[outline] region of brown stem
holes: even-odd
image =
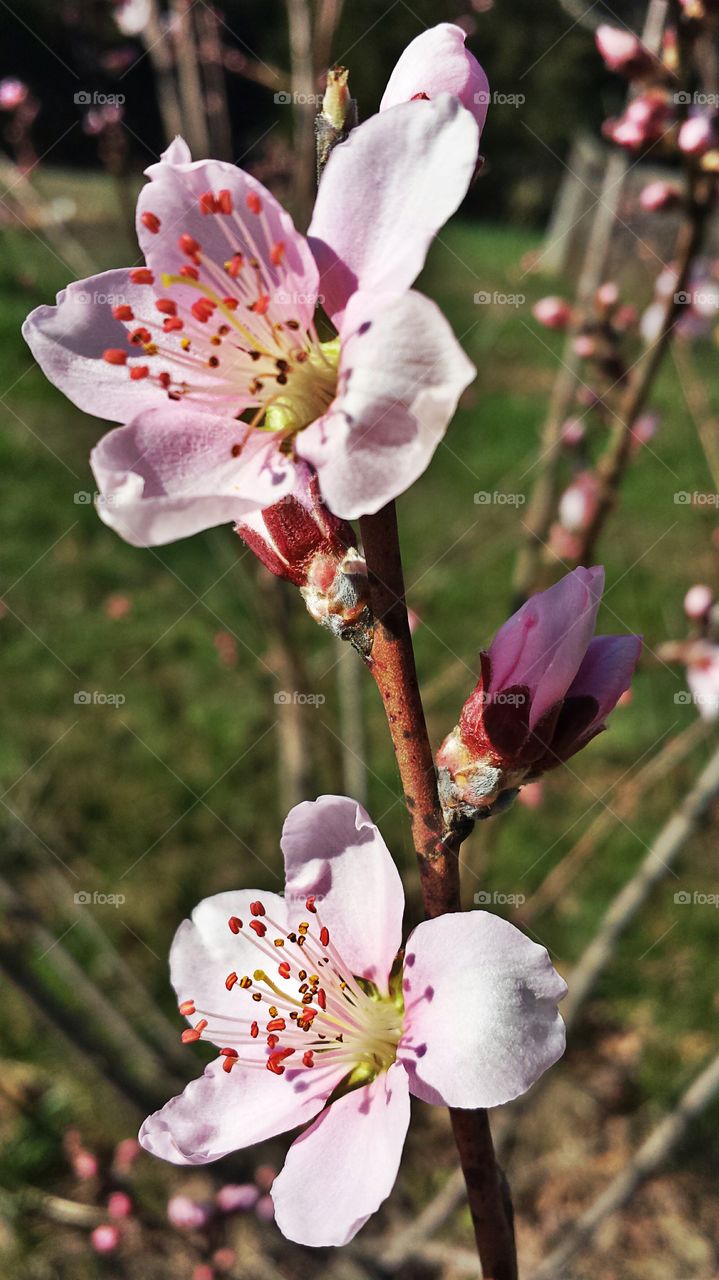
[[[465,832],[445,832],[433,758],[421,700],[407,613],[395,504],[391,502],[377,514],[361,518],[360,525],[368,570],[372,610],[376,620],[373,643],[368,664],[383,700],[408,810],[419,867],[424,909],[428,919],[460,910],[459,848]],[[483,1275],[492,1280],[516,1280],[517,1270],[511,1210],[503,1178],[496,1164],[487,1111],[450,1110],[450,1114],[465,1181]]]

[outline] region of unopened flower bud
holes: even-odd
[[[571,417],[564,422],[561,429],[561,438],[563,444],[569,447],[574,447],[583,441],[586,433],[585,425],[581,418],[575,417]]]
[[[109,1217],[114,1221],[119,1221],[131,1216],[133,1208],[132,1202],[130,1198],[125,1192],[119,1191],[115,1191],[108,1196],[107,1207]]]
[[[629,78],[641,77],[653,71],[657,67],[656,59],[635,34],[625,29],[613,27],[607,24],[603,24],[598,27],[595,36],[597,47],[608,69]]]
[[[537,301],[532,308],[532,313],[535,319],[546,328],[557,330],[566,329],[571,320],[572,312],[570,304],[565,300],[556,296],[548,296]]]
[[[219,1189],[216,1196],[216,1202],[219,1209],[224,1213],[246,1212],[254,1208],[260,1196],[260,1192],[257,1186],[251,1183],[245,1184],[228,1184]]]
[[[171,1225],[180,1230],[199,1230],[206,1226],[211,1216],[210,1209],[205,1205],[199,1203],[184,1195],[175,1195],[168,1200],[167,1215]]]
[[[101,1224],[93,1230],[90,1237],[93,1249],[100,1254],[106,1254],[114,1251],[117,1247],[120,1241],[120,1234],[117,1228],[110,1224]]]
[[[600,483],[596,471],[586,470],[576,476],[560,498],[558,512],[560,523],[569,533],[579,533],[586,529],[594,517],[598,505]]]
[[[683,602],[685,614],[692,620],[701,620],[707,615],[713,604],[713,593],[711,588],[704,584],[696,584],[687,591]]]
[[[717,140],[713,121],[707,115],[694,115],[685,120],[679,131],[678,140],[679,149],[685,154],[691,156],[701,156],[713,146]]]
[[[366,565],[356,546],[352,526],[331,513],[322,500],[316,475],[308,465],[297,463],[295,489],[273,505],[246,518],[236,526],[236,531],[254,553],[271,572],[290,581],[299,587],[311,616],[338,636],[346,637],[368,620],[368,589]]]
[[[681,189],[674,184],[661,180],[657,180],[646,185],[642,190],[639,197],[639,203],[642,209],[648,212],[666,211],[677,207],[681,201]]]
[[[499,630],[488,652],[481,654],[481,679],[462,709],[459,722],[437,753],[441,797],[448,824],[456,825],[495,813],[517,788],[569,759],[605,727],[604,720],[629,684],[642,644],[639,636],[593,636],[603,585],[603,569],[575,569],[549,590],[534,596]]]

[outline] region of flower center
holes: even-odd
[[[284,242],[276,240],[260,195],[250,191],[242,218],[236,210],[230,190],[200,194],[199,211],[210,219],[213,233],[212,252],[207,252],[200,240],[186,231],[179,235],[174,253],[168,248],[168,264],[174,268],[159,275],[148,266],[130,271],[132,284],[146,286],[146,300],[132,306],[125,303],[113,307],[113,317],[124,324],[129,348],[107,349],[103,357],[108,363],[126,366],[131,381],[153,381],[174,401],[188,399],[246,422],[250,426],[281,432],[290,437],[323,415],[337,394],[339,339],[320,343],[313,321],[306,322],[307,306],[314,304],[314,297],[296,292],[299,278],[286,267]],[[143,213],[141,222],[151,234],[159,234],[162,224],[157,214]]]
[[[307,919],[287,931],[269,917],[261,901],[252,902],[247,923],[234,916],[227,923],[235,937],[241,932],[262,955],[266,964],[241,977],[235,970],[226,977],[225,988],[247,996],[248,1008],[234,1017],[197,1008],[192,999],[180,1004],[180,1011],[186,1018],[199,1014],[199,1021],[181,1035],[185,1044],[205,1037],[220,1045],[226,1072],[236,1065],[264,1067],[279,1077],[290,1070],[322,1066],[338,1072],[347,1088],[367,1083],[393,1064],[402,1032],[404,1011],[400,964],[396,964],[384,994],[373,982],[352,975],[331,940],[330,933],[319,917],[313,896],[305,901],[306,912],[316,920],[314,929]]]

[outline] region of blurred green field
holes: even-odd
[[[0,819],[5,870],[53,932],[100,982],[104,973],[82,931],[71,928],[80,912],[90,912],[171,1018],[175,1017],[165,958],[176,925],[201,897],[237,886],[278,887],[278,836],[286,805],[278,785],[275,659],[257,607],[254,565],[229,528],[152,552],[124,545],[77,495],[94,491],[87,454],[105,425],[81,415],[47,384],[18,335],[24,314],[67,282],[67,270],[36,238],[5,230],[0,281],[0,515],[4,732],[0,744]],[[399,504],[410,605],[422,619],[415,636],[432,737],[437,744],[454,723],[481,649],[507,615],[521,507],[474,502],[477,491],[529,494],[540,427],[562,340],[537,328],[529,311],[535,298],[572,285],[527,274],[521,262],[539,244],[531,232],[459,222],[441,234],[421,286],[440,301],[479,374],[430,470]],[[599,630],[642,631],[648,646],[631,703],[615,712],[610,731],[547,782],[545,803],[535,812],[518,806],[475,832],[464,848],[466,902],[480,888],[529,896],[627,776],[668,737],[690,723],[696,711],[673,702],[685,679],[651,657],[659,642],[685,633],[681,598],[692,581],[716,581],[715,508],[676,505],[674,492],[714,487],[669,361],[653,403],[664,415],[659,434],[634,467],[601,548],[608,584]],[[566,1069],[581,1069],[581,1048],[609,1027],[641,1034],[631,1105],[644,1127],[678,1096],[711,1048],[716,1017],[716,911],[674,905],[677,888],[717,892],[714,837],[701,832],[624,939],[582,1025]],[[580,955],[605,907],[634,867],[711,750],[706,742],[643,805],[629,823],[619,823],[552,914],[537,919],[534,931],[565,973]],[[6,990],[3,1057],[16,1070],[25,1062],[51,1086],[43,1101],[42,1122],[58,1130],[71,1120],[105,1141],[130,1131],[134,1115],[108,1102],[52,1031],[39,1037],[21,996]],[[369,678],[364,691],[368,746],[370,811],[405,869],[413,921],[419,913],[408,833],[381,708]],[[327,698],[310,715],[318,764],[313,793],[341,790],[335,646],[302,616],[296,628],[308,667],[308,689]],[[52,1156],[37,1113],[10,1134],[0,1161],[1,1179],[53,1180]],[[124,265],[128,250],[120,239],[83,240],[103,266]],[[124,893],[123,906],[75,906],[75,892]],[[715,354],[709,347],[695,354],[719,410]],[[522,305],[474,303],[476,291],[525,294]],[[77,705],[80,690],[123,696],[123,705]],[[688,1157],[701,1169],[709,1158],[697,1141]],[[52,973],[52,951],[36,965]]]

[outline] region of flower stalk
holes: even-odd
[[[425,915],[431,919],[460,909],[459,849],[472,824],[448,832],[444,825],[431,746],[421,700],[407,612],[395,503],[390,503],[374,515],[361,518],[360,525],[369,579],[370,600],[375,622],[373,642],[367,662],[383,701],[406,802],[418,862]],[[487,1111],[449,1110],[465,1182],[483,1274],[493,1280],[516,1280],[517,1270],[510,1194],[496,1162]]]

